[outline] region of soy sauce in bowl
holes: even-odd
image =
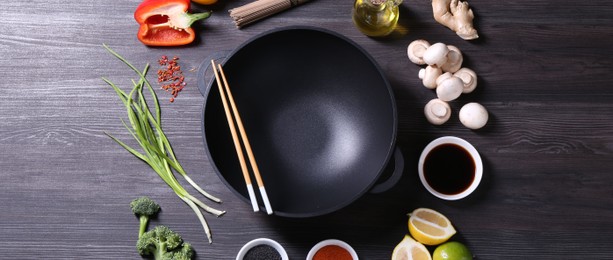
[[[482,179],[483,171],[483,164],[480,156],[475,147],[465,140],[454,136],[444,136],[431,141],[424,149],[419,159],[418,169],[420,179],[425,188],[432,194],[442,199],[449,200],[456,200],[461,199],[471,194],[477,187]]]
[[[474,160],[468,151],[457,144],[447,143],[438,146],[432,149],[426,157],[424,164],[424,176],[428,184],[435,190],[443,194],[452,195],[458,194],[468,189],[474,181],[476,166]]]

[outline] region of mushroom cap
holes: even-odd
[[[439,67],[442,67],[447,61],[447,55],[449,51],[446,44],[442,43],[436,43],[432,45],[424,52],[423,59],[426,64],[431,65],[435,65]]]
[[[435,66],[428,66],[425,68],[420,70],[419,73],[419,78],[422,79],[422,82],[425,87],[430,89],[434,89],[437,87],[437,83],[436,79],[442,74],[442,70],[439,68]]]
[[[463,81],[464,85],[463,89],[463,93],[469,93],[473,91],[476,88],[477,84],[477,77],[476,73],[472,70],[467,68],[462,68],[453,74],[453,75],[460,78]]]
[[[426,64],[424,60],[423,61],[423,56],[426,50],[430,47],[430,43],[425,40],[421,39],[417,39],[419,40],[415,40],[408,45],[407,50],[408,57],[410,61],[418,65],[422,65]]]
[[[459,118],[461,122],[465,127],[476,130],[481,128],[486,125],[489,117],[488,113],[484,106],[480,104],[475,102],[471,102],[464,105],[460,110],[459,114]]]
[[[451,115],[451,109],[448,103],[439,99],[433,99],[428,102],[424,108],[424,114],[426,118],[430,123],[435,125],[439,125],[443,124],[448,121]]]
[[[453,74],[449,72],[446,72],[442,74],[436,79],[436,83],[437,85],[441,84],[441,82],[453,76]]]
[[[447,62],[441,66],[442,70],[446,72],[451,72],[453,73],[457,71],[461,68],[463,61],[463,56],[460,50],[455,46],[451,45],[446,45],[449,50],[449,51],[447,55]]]
[[[436,89],[436,91],[438,98],[444,101],[450,101],[454,100],[459,97],[462,93],[463,89],[463,83],[461,79],[454,76],[452,76],[440,82]]]

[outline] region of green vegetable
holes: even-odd
[[[194,250],[191,244],[184,242],[183,245],[180,250],[176,250],[166,253],[165,255],[168,259],[177,260],[190,260],[193,258],[194,254]]]
[[[131,208],[134,213],[139,216],[140,227],[139,232],[139,238],[136,245],[139,253],[144,256],[153,255],[155,260],[191,260],[194,254],[194,250],[191,244],[184,242],[178,233],[174,232],[165,226],[156,226],[153,230],[146,232],[146,228],[149,218],[157,214],[161,207],[154,201],[148,197],[144,196],[134,199],[130,204]]]
[[[146,230],[149,219],[158,213],[161,207],[154,201],[148,197],[144,196],[134,199],[130,204],[131,208],[134,214],[136,214],[139,218],[140,223],[139,234],[139,239]]]
[[[208,212],[216,216],[224,215],[225,211],[215,209],[207,205],[186,191],[175,177],[173,170],[183,176],[186,181],[203,195],[212,201],[220,203],[221,200],[211,195],[198,186],[187,174],[175,157],[172,147],[161,127],[161,114],[158,99],[151,85],[145,76],[149,68],[149,64],[147,64],[142,72],[137,69],[129,62],[106,45],[103,45],[106,50],[125,64],[139,76],[139,82],[133,81],[133,88],[128,94],[122,90],[109,80],[105,78],[102,79],[113,88],[125,106],[130,124],[129,126],[123,119],[121,120],[128,131],[138,143],[144,152],[140,152],[109,134],[105,132],[112,139],[132,154],[146,163],[164,180],[167,185],[171,187],[178,197],[186,203],[196,214],[202,225],[210,243],[212,243],[212,239],[208,225],[199,207]],[[151,98],[155,106],[155,114],[151,112],[143,93],[145,86],[151,94]]]
[[[192,259],[194,252],[193,247],[188,243],[184,243],[180,235],[165,226],[157,226],[152,230],[148,231],[143,234],[137,242],[137,249],[140,255],[145,256],[153,255],[155,260],[185,260]]]

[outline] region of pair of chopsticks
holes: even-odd
[[[224,108],[225,113],[239,161],[254,212],[259,212],[259,206],[255,194],[249,172],[236,129],[234,120],[235,120],[243,143],[261,195],[267,212],[270,216],[273,212],[262,179],[249,142],[231,92],[221,64],[216,64],[214,60],[211,60],[211,62]],[[230,104],[231,110],[228,105],[228,100]],[[223,81],[220,80],[220,74]]]

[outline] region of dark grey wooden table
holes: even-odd
[[[257,237],[270,237],[286,247],[291,259],[304,259],[310,247],[326,238],[342,239],[354,246],[361,259],[389,259],[394,247],[408,231],[406,213],[418,207],[431,207],[449,216],[459,232],[453,239],[467,244],[478,259],[613,259],[613,4],[609,1],[498,1],[470,0],[477,17],[476,24],[481,38],[467,43],[432,19],[430,1],[404,1],[401,10],[401,31],[386,39],[365,38],[351,22],[352,1],[316,0],[238,31],[226,11],[250,1],[222,1],[213,7],[193,6],[195,10],[213,9],[213,17],[197,25],[198,43],[180,48],[147,48],[136,39],[137,24],[132,15],[139,1],[43,1],[3,1],[0,5],[0,49],[2,78],[0,90],[0,259],[141,259],[135,249],[138,222],[128,206],[134,197],[146,195],[158,201],[164,209],[151,225],[164,224],[177,231],[196,248],[198,259],[233,259],[243,244]],[[398,107],[398,143],[404,153],[407,167],[398,185],[383,194],[367,194],[349,206],[329,215],[305,219],[283,218],[254,212],[222,183],[206,155],[200,128],[203,99],[196,86],[198,65],[214,52],[233,49],[253,36],[285,25],[308,25],[333,30],[355,41],[375,58],[392,84]],[[170,95],[160,90],[164,126],[179,159],[195,181],[222,199],[227,214],[219,218],[206,215],[213,232],[214,244],[209,244],[195,215],[150,169],[103,134],[104,130],[124,139],[130,138],[119,120],[126,114],[114,92],[100,79],[105,76],[127,89],[134,75],[101,48],[104,42],[138,66],[155,63],[161,55],[179,56],[188,84],[173,103],[166,102]],[[448,124],[438,127],[428,124],[422,114],[423,105],[435,94],[422,86],[417,76],[419,67],[408,61],[405,48],[412,40],[419,39],[456,45],[464,52],[466,66],[475,70],[480,77],[478,90],[451,104],[455,111],[465,102],[478,101],[488,108],[492,117],[486,128],[475,132],[462,127],[455,114]],[[420,150],[432,139],[446,135],[460,136],[475,145],[485,161],[485,179],[476,194],[458,202],[445,202],[430,195],[418,181],[416,165]]]

